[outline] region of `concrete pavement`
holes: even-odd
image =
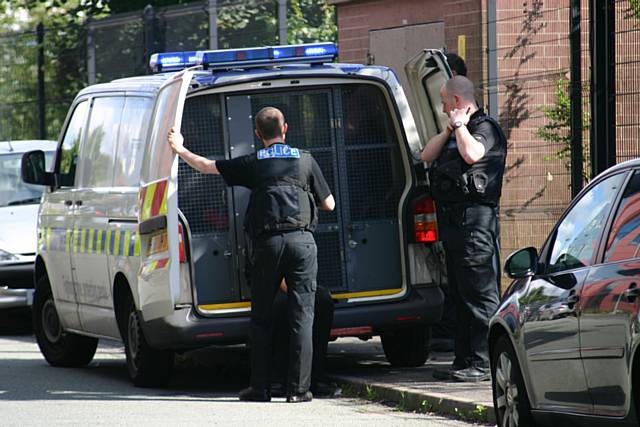
[[[433,353],[425,365],[415,368],[394,368],[386,361],[380,340],[376,337],[366,342],[353,338],[343,338],[329,344],[328,369],[336,382],[346,385],[348,394],[353,394],[373,400],[393,402],[405,410],[423,412],[436,412],[478,422],[495,424],[490,381],[478,383],[465,383],[437,380],[432,377],[434,368],[450,366],[454,356],[450,353]]]

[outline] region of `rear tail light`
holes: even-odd
[[[434,200],[429,197],[424,197],[415,201],[413,209],[415,243],[427,243],[437,241],[437,226]]]
[[[179,259],[180,263],[186,263],[185,243],[183,227],[182,224],[178,224],[179,240]]]

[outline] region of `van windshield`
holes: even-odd
[[[44,187],[43,186],[27,184],[22,181],[21,176],[21,161],[23,153],[14,153],[10,154],[4,154],[0,155],[0,207],[30,204],[39,204]],[[52,164],[53,152],[46,152],[45,155],[47,169]]]

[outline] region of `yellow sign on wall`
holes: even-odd
[[[457,49],[457,53],[462,59],[466,60],[466,35],[459,35],[457,41],[457,45],[458,45]]]

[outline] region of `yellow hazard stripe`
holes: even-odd
[[[125,257],[129,256],[131,240],[131,230],[127,229],[124,234],[123,255]]]
[[[94,249],[94,241],[96,229],[90,229],[89,232],[88,245],[87,252],[89,253],[93,253]]]
[[[67,229],[65,233],[65,242],[66,252],[71,252],[71,245],[72,235],[72,231],[71,229]]]
[[[168,185],[168,181],[166,185],[164,185],[164,190],[162,196],[160,208],[159,215],[166,215],[167,213],[167,201]]]
[[[139,256],[140,254],[140,237],[138,232],[137,231],[135,235],[134,246],[134,256]]]
[[[80,253],[85,253],[85,249],[86,231],[87,231],[86,229],[82,229],[80,233]]]
[[[199,309],[212,311],[213,310],[233,309],[242,308],[247,308],[251,307],[251,302],[248,301],[244,302],[225,303],[221,304],[213,304],[199,305],[198,307]]]
[[[402,292],[404,290],[401,288],[397,288],[395,289],[391,289],[370,291],[354,292],[350,293],[338,294],[333,294],[330,296],[334,299],[347,299],[358,298],[379,296],[392,295],[397,294]]]
[[[152,204],[154,197],[157,184],[153,183],[146,187],[146,191],[145,196],[143,203],[141,215],[141,219],[147,219],[151,217]]]
[[[392,289],[369,291],[354,292],[350,293],[336,294],[331,295],[332,299],[348,299],[368,297],[391,295],[397,294],[402,292],[403,288],[395,288],[397,289]],[[208,311],[229,309],[246,308],[251,307],[251,301],[245,301],[243,302],[237,302],[218,304],[206,304],[197,306],[199,309]]]
[[[101,230],[97,230],[97,236],[96,249],[96,253],[101,254],[102,254],[102,249],[103,251],[102,244],[103,230],[99,229]]]
[[[114,245],[113,254],[115,256],[119,256],[120,254],[119,245],[120,247],[121,236],[121,232],[120,230],[116,230],[115,233],[115,241]]]

